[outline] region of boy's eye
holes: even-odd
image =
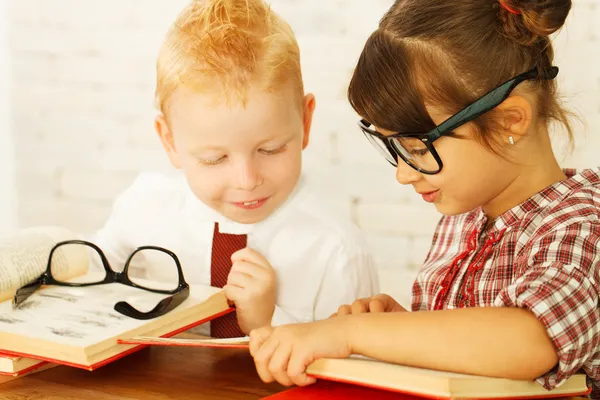
[[[198,160],[198,163],[205,165],[209,165],[208,166],[220,164],[222,162],[228,157],[226,156],[221,156],[221,157],[210,159],[202,159]]]
[[[286,149],[286,145],[285,145],[272,149],[259,149],[259,152],[266,155],[272,155],[277,154],[282,152]]]

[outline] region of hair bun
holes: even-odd
[[[539,39],[550,35],[557,31],[563,26],[572,6],[572,0],[501,0],[500,8],[505,28],[506,34],[521,44],[530,45],[534,43]],[[518,11],[518,16],[509,10]]]

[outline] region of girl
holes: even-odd
[[[251,350],[259,374],[265,382],[276,380],[285,385],[305,385],[314,382],[304,373],[306,366],[319,357],[345,357],[356,354],[405,365],[515,379],[536,379],[550,390],[582,367],[595,384],[594,397],[600,396],[600,321],[598,308],[600,275],[600,168],[581,171],[561,170],[553,154],[547,126],[552,122],[562,123],[571,137],[567,114],[557,101],[556,78],[559,69],[553,65],[553,49],[548,36],[562,27],[571,7],[571,0],[397,0],[366,44],[349,87],[349,100],[362,119],[359,124],[364,135],[397,170],[397,181],[413,188],[444,215],[434,233],[432,246],[414,284],[412,312],[407,312],[389,296],[381,295],[340,308],[336,316],[324,321],[255,330],[251,335]]]

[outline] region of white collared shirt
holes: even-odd
[[[210,284],[212,236],[215,222],[219,223],[221,233],[248,234],[247,245],[264,256],[276,271],[277,281],[276,309],[272,321],[273,325],[310,321],[328,318],[341,304],[349,304],[357,298],[378,294],[378,277],[360,230],[348,221],[343,221],[329,213],[308,186],[306,178],[302,177],[295,190],[283,205],[264,221],[254,224],[242,224],[231,221],[198,200],[189,188],[183,174],[170,175],[157,173],[141,174],[116,201],[111,215],[103,228],[91,238],[105,253],[114,270],[121,270],[127,258],[135,248],[144,245],[161,246],[174,252],[180,258],[186,281],[191,284]],[[160,279],[160,270],[145,270],[147,278]]]

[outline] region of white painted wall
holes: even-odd
[[[0,0],[0,234],[8,233],[16,228],[17,218],[16,206],[15,165],[13,140],[11,131],[10,110],[10,73],[9,69],[10,63],[9,59],[11,55],[9,45],[9,4],[9,0]]]

